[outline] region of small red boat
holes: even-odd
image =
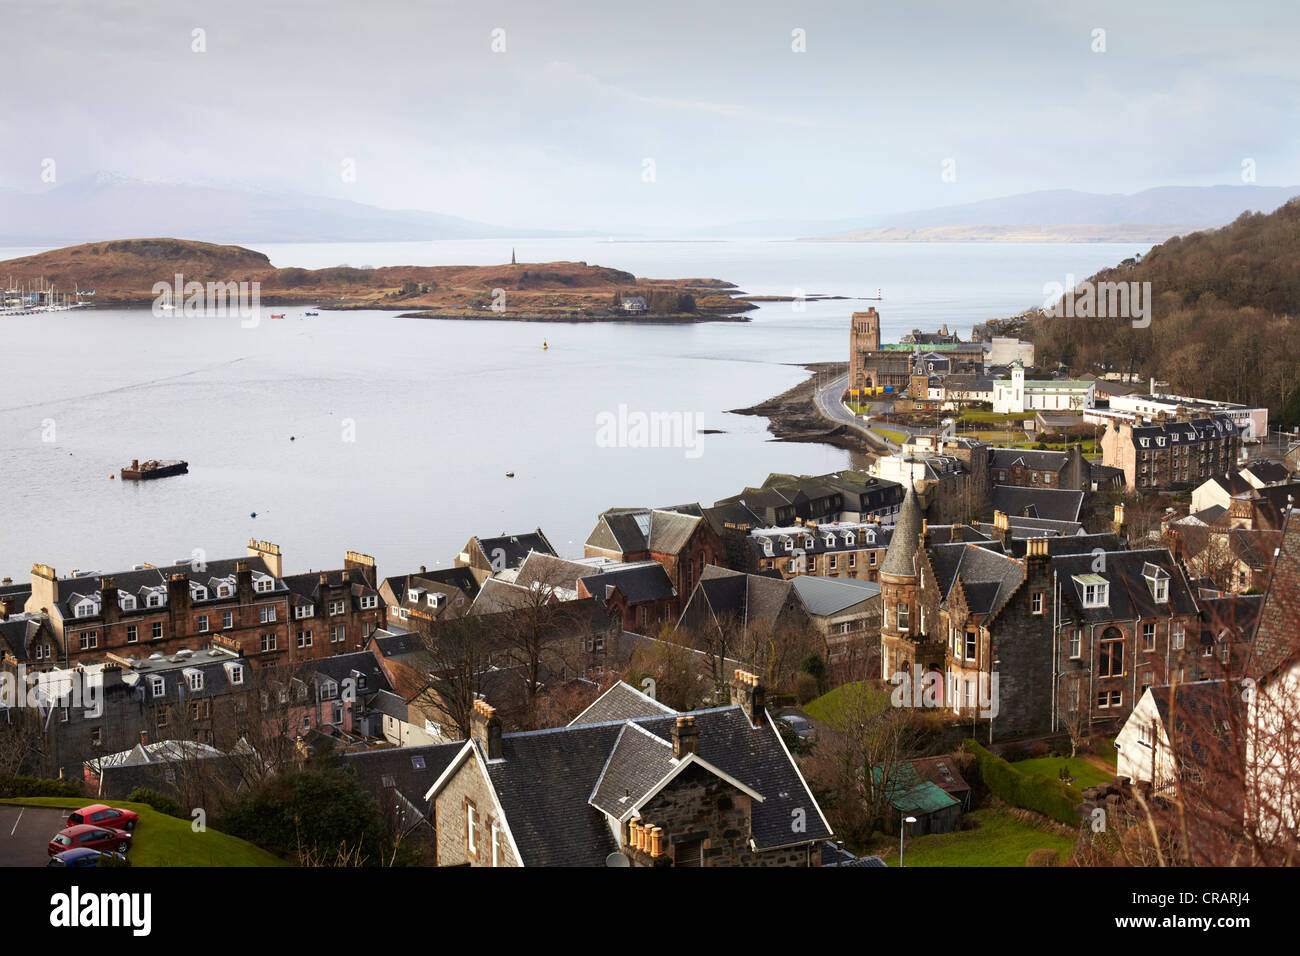
[[[188,473],[188,462],[181,460],[150,460],[142,463],[137,459],[132,461],[131,466],[121,469],[121,477],[125,480],[148,480]]]
[[[285,319],[285,313],[274,314],[270,314],[270,319]]]

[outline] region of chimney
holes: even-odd
[[[252,598],[252,574],[247,561],[243,560],[237,560],[235,565],[236,595],[241,604],[249,603]]]
[[[733,704],[739,704],[754,728],[764,724],[765,690],[756,675],[736,668],[731,687]]]
[[[998,540],[1005,546],[1009,546],[1011,537],[1011,533],[1008,517],[1006,513],[995,510],[994,514],[993,531],[993,537]]]
[[[650,832],[650,854],[652,858],[660,858],[663,854],[663,832],[662,828],[658,826],[653,826]]]
[[[0,597],[0,621],[6,620],[12,612],[14,600],[11,596]]]
[[[495,715],[495,709],[482,699],[476,699],[471,717],[471,738],[478,744],[487,760],[497,760],[502,758],[501,740],[502,732],[500,719]]]
[[[33,612],[49,609],[57,604],[56,595],[56,572],[53,567],[37,563],[33,565],[31,576],[31,594],[26,605],[26,611]]]
[[[363,578],[369,587],[377,589],[377,567],[375,559],[369,555],[348,550],[345,555],[345,568],[349,570],[360,570]]]
[[[672,731],[673,753],[674,758],[681,759],[690,754],[698,754],[699,731],[695,725],[694,716],[678,716]]]
[[[118,602],[118,593],[114,576],[104,576],[100,582],[101,613],[106,626],[115,622],[120,615],[120,608]]]
[[[1046,559],[1048,555],[1048,538],[1033,538],[1026,542],[1027,549],[1026,554],[1028,558],[1037,558]]]
[[[282,557],[280,547],[273,543],[250,538],[247,553],[248,557],[258,557],[262,558],[269,574],[277,578],[282,577]]]

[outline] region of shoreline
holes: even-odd
[[[812,443],[820,443],[871,456],[887,454],[889,450],[872,442],[864,435],[841,423],[833,423],[824,418],[817,409],[814,399],[818,374],[828,373],[838,375],[847,372],[847,362],[821,362],[817,363],[788,363],[806,370],[809,374],[807,378],[784,392],[749,407],[729,410],[730,414],[764,417],[769,421],[768,428],[773,436],[772,441]]]

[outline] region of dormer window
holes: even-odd
[[[845,542],[847,546],[853,546],[855,543],[855,535],[851,532],[845,532]]]
[[[295,619],[301,619],[313,616],[314,609],[314,605],[308,604],[295,606]]]
[[[360,597],[360,605],[363,610],[375,609],[378,605],[378,599],[376,595],[369,595]]]
[[[272,591],[274,586],[274,580],[267,576],[261,576],[255,580],[255,591],[263,593]]]
[[[152,592],[148,595],[147,602],[147,607],[154,608],[163,606],[164,600],[163,596],[157,592]]]
[[[122,611],[134,611],[137,607],[137,600],[134,595],[119,593],[119,606]]]
[[[165,681],[163,677],[159,676],[151,676],[150,681],[151,697],[156,698],[163,696],[165,691]]]
[[[763,543],[764,553],[769,556],[773,555],[773,547],[772,543],[770,539],[765,539]]]
[[[790,538],[785,541],[785,550],[788,552],[793,551],[793,542]]]
[[[1073,576],[1075,581],[1081,589],[1083,598],[1083,606],[1087,608],[1104,607],[1108,605],[1108,582],[1098,574],[1085,574]]]
[[[218,585],[217,594],[219,598],[227,598],[232,596],[233,588],[228,584]]]
[[[197,692],[202,691],[204,686],[203,672],[199,671],[190,671],[187,675],[189,690]]]
[[[243,669],[242,665],[230,665],[229,672],[229,679],[231,684],[235,685],[239,685],[243,683]]]
[[[75,606],[74,615],[79,618],[84,617],[94,616],[98,609],[96,603],[88,599],[80,602]]]
[[[324,700],[330,700],[336,697],[338,693],[338,684],[331,679],[323,682],[321,686],[321,698]]]
[[[209,595],[208,590],[205,586],[199,585],[191,585],[191,600],[206,600]]]

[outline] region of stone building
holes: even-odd
[[[481,700],[475,709],[471,739],[460,745],[426,795],[435,823],[438,866],[607,866],[612,864],[657,867],[776,866],[819,866],[831,829],[766,712],[763,688],[753,676],[737,670],[732,686],[732,706],[679,714],[619,683],[606,694],[615,700],[605,707],[600,700],[568,727],[516,734],[504,733],[493,709]],[[446,759],[441,748],[433,759]]]
[[[702,515],[659,509],[610,510],[602,514],[585,543],[585,555],[589,558],[602,556],[625,564],[653,560],[662,565],[676,594],[672,610],[674,614],[679,614],[684,601],[692,592],[706,565],[722,565],[725,555],[724,543]]]
[[[900,392],[907,388],[912,368],[912,356],[910,350],[894,351],[882,349],[880,318],[874,306],[865,312],[854,312],[851,317],[850,348],[848,388],[853,389],[877,389],[892,388],[894,392]]]
[[[1195,489],[1212,477],[1229,474],[1234,470],[1241,450],[1241,436],[1236,424],[1228,416],[1216,415],[1206,418],[1170,420],[1152,423],[1137,423],[1115,420],[1106,427],[1102,437],[1103,465],[1122,470],[1127,492]]]

